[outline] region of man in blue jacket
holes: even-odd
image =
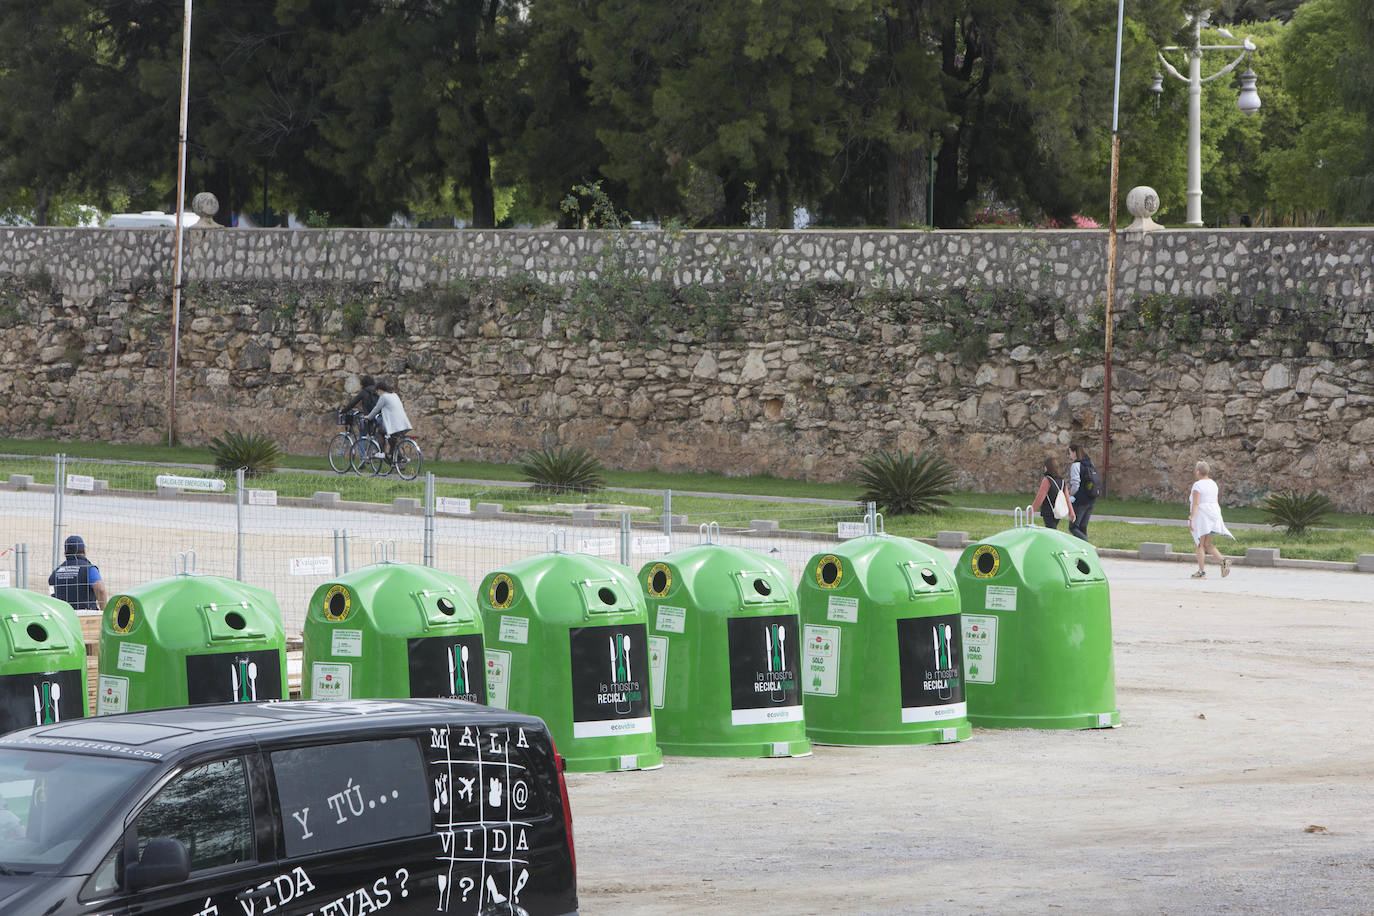
[[[53,587],[53,593],[55,597],[66,602],[78,611],[102,611],[108,599],[107,589],[98,567],[91,563],[85,555],[85,546],[82,537],[71,535],[64,542],[64,561],[49,575],[48,584]]]

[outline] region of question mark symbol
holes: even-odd
[[[404,897],[408,896],[408,892],[406,886],[409,876],[408,872],[404,867],[397,870],[395,874],[401,885],[401,896]]]
[[[472,877],[465,877],[460,878],[459,884],[462,895],[462,902],[466,902],[466,897],[475,887],[476,882]]]

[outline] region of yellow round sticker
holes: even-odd
[[[821,588],[833,589],[839,586],[843,578],[844,572],[842,561],[835,555],[825,555],[818,560],[815,573],[817,583]]]
[[[335,622],[342,621],[348,617],[351,607],[351,594],[345,585],[335,584],[326,592],[324,603],[324,612],[327,619]]]
[[[492,606],[497,609],[506,609],[512,604],[514,597],[514,585],[512,579],[506,574],[502,573],[497,575],[492,581],[489,588],[489,599]]]
[[[134,606],[131,598],[127,596],[121,596],[118,601],[114,604],[111,615],[111,627],[117,634],[128,634],[133,628],[136,616]]]
[[[665,563],[656,563],[650,568],[646,582],[646,586],[650,596],[657,598],[666,596],[672,587],[672,577],[671,568]]]
[[[993,545],[983,544],[974,551],[971,561],[972,573],[979,578],[992,578],[997,574],[1000,564],[1000,556],[998,550]]]

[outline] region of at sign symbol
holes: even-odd
[[[522,780],[518,780],[513,786],[511,790],[511,800],[515,807],[521,810],[526,808],[528,800],[528,785]]]

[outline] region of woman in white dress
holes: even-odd
[[[1210,477],[1210,465],[1205,461],[1198,461],[1195,467],[1197,478],[1190,492],[1189,502],[1190,506],[1189,527],[1195,541],[1198,564],[1198,570],[1191,578],[1206,578],[1205,559],[1209,552],[1221,563],[1221,573],[1223,577],[1229,575],[1230,569],[1229,559],[1223,556],[1213,544],[1213,535],[1222,535],[1235,539],[1223,521],[1219,504],[1217,484]]]

